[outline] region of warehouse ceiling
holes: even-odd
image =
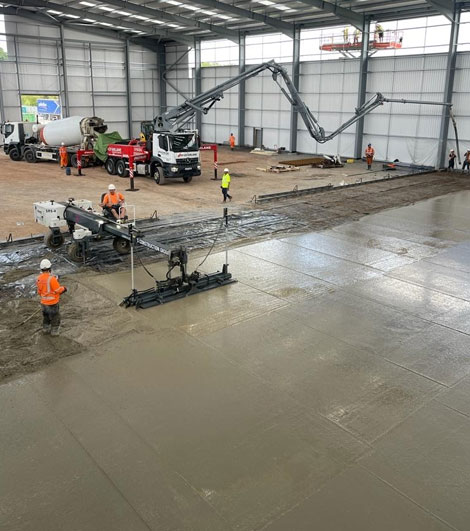
[[[44,22],[58,23],[83,28],[94,33],[100,31],[108,36],[114,33],[117,37],[149,42],[174,41],[184,44],[193,44],[195,39],[206,39],[227,38],[237,42],[240,34],[256,34],[268,32],[281,32],[293,37],[294,28],[315,28],[326,26],[349,24],[360,27],[365,16],[375,22],[442,14],[452,19],[454,8],[454,0],[352,0],[287,0],[280,2],[269,0],[197,0],[193,1],[175,0],[131,0],[110,0],[106,1],[86,0],[10,0],[0,4],[0,13],[18,15]]]

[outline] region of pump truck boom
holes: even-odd
[[[201,175],[200,154],[200,144],[198,130],[184,129],[199,111],[206,115],[214,105],[223,98],[226,91],[266,70],[272,72],[272,77],[295,111],[299,113],[311,137],[320,144],[326,143],[384,103],[408,103],[447,106],[451,109],[452,103],[386,98],[381,93],[377,93],[360,107],[356,108],[353,116],[331,133],[327,133],[302,99],[284,67],[273,60],[250,68],[234,77],[154,118],[152,128],[149,122],[145,122],[146,131],[145,158],[141,153],[143,144],[126,145],[124,150],[122,145],[110,145],[108,149],[108,159],[107,168],[109,173],[117,173],[122,177],[126,177],[130,164],[135,173],[151,174],[157,184],[164,184],[167,178],[181,177],[188,183],[194,175]],[[455,122],[451,114],[455,129]]]

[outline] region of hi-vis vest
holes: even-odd
[[[60,294],[64,292],[64,287],[60,285],[56,277],[47,272],[40,274],[37,280],[37,290],[39,295],[41,299],[41,304],[48,305],[53,305],[59,303],[60,298]]]
[[[367,157],[373,157],[375,152],[373,147],[367,147],[365,153]]]
[[[114,194],[108,193],[103,197],[103,201],[102,202],[104,205],[109,207],[117,204],[122,201],[124,201],[124,197],[122,193],[117,192]]]
[[[229,188],[230,180],[230,176],[228,173],[224,173],[222,177],[222,181],[221,184],[222,188]]]

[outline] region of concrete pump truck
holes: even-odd
[[[353,116],[333,132],[327,134],[300,96],[285,68],[273,60],[250,68],[234,77],[154,118],[153,122],[144,122],[146,126],[146,142],[126,141],[108,146],[105,166],[109,174],[117,174],[122,177],[127,177],[130,164],[134,173],[152,176],[157,184],[165,184],[166,180],[172,178],[182,178],[186,182],[192,181],[192,177],[201,175],[200,148],[200,138],[197,130],[186,128],[198,111],[206,115],[214,105],[224,97],[224,93],[238,84],[267,70],[272,73],[272,77],[295,111],[299,113],[311,137],[318,143],[324,143],[329,141],[379,106],[385,103],[406,103],[440,105],[452,107],[450,103],[385,98],[381,93],[377,93],[360,107],[356,108]]]

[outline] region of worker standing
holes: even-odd
[[[376,24],[376,26],[375,31],[378,37],[379,42],[383,42],[384,34],[384,30],[381,24]]]
[[[223,202],[226,202],[227,198],[231,201],[232,197],[229,193],[230,184],[231,180],[228,168],[225,168],[221,183],[221,188],[223,196]]]
[[[230,132],[229,142],[231,151],[233,151],[235,146],[235,137],[232,132],[231,134]]]
[[[359,44],[359,37],[361,32],[360,31],[357,27],[354,32],[354,44]]]
[[[40,264],[41,273],[37,279],[37,291],[40,297],[43,317],[43,333],[49,333],[53,336],[59,335],[60,322],[61,322],[59,309],[60,295],[67,291],[66,287],[60,285],[57,277],[51,274],[52,263],[47,259],[43,259]]]
[[[467,150],[464,155],[464,160],[462,168],[463,172],[466,169],[470,171],[470,150]]]
[[[126,211],[124,205],[125,199],[122,193],[117,192],[114,184],[110,184],[108,187],[108,192],[103,197],[100,206],[108,212],[118,221],[127,218]]]
[[[345,44],[349,44],[349,28],[350,27],[346,26],[343,31],[344,41]]]
[[[455,166],[456,153],[455,153],[454,149],[451,149],[449,155],[448,168],[449,170],[453,170]]]
[[[365,151],[365,155],[367,164],[367,169],[371,171],[373,159],[375,154],[375,151],[371,144],[369,143]]]
[[[60,167],[65,169],[68,165],[68,156],[67,149],[65,146],[64,142],[62,142],[60,148],[59,147],[60,163]]]

